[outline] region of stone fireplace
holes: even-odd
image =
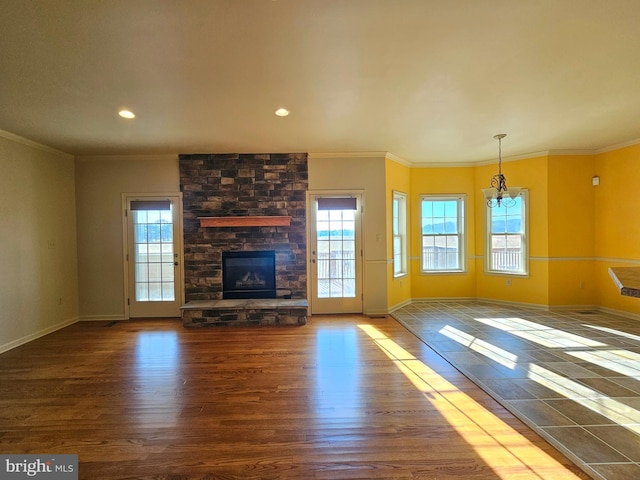
[[[276,298],[275,265],[275,251],[235,251],[222,253],[223,297],[225,299]]]
[[[307,153],[288,154],[185,154],[179,156],[181,190],[183,194],[185,304],[183,319],[185,326],[235,324],[306,323],[306,193],[308,185]],[[236,265],[248,254],[271,251],[275,261],[273,284],[267,289],[271,298],[263,298],[262,307],[249,315],[239,302],[244,301],[224,290],[243,290],[242,286],[258,285],[262,280],[250,276],[237,288],[226,289],[223,258],[232,252],[237,256]],[[248,218],[268,220],[263,222],[241,222]],[[287,218],[286,224],[269,220]],[[295,313],[284,307],[295,307]],[[222,220],[237,220],[241,221],[222,222]],[[196,312],[195,306],[203,306]],[[224,315],[219,313],[224,306]]]

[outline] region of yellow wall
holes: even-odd
[[[547,181],[548,161],[546,156],[503,163],[502,171],[506,178],[508,186],[517,186],[528,189],[529,211],[529,274],[525,276],[486,274],[484,270],[485,220],[485,206],[477,208],[474,216],[477,225],[475,238],[477,255],[476,261],[477,275],[477,298],[538,305],[547,305],[549,300],[548,287],[549,266],[547,260],[549,248],[548,239],[548,188]],[[497,174],[497,164],[476,167],[475,172],[475,194],[478,201],[482,202],[481,189],[488,187],[492,175]]]
[[[595,285],[593,265],[594,247],[594,199],[595,189],[592,185],[592,177],[594,173],[594,156],[586,155],[549,156],[548,170],[549,200],[548,218],[549,252],[549,305],[557,305],[590,306],[594,305]]]
[[[554,307],[597,307],[614,312],[640,314],[640,299],[621,296],[610,277],[608,268],[618,266],[640,266],[640,198],[632,193],[640,184],[640,144],[595,155],[548,155],[502,163],[508,185],[526,187],[529,193],[529,272],[527,276],[497,275],[484,273],[485,215],[481,190],[488,186],[491,176],[498,172],[496,164],[473,167],[410,168],[410,274],[412,299],[462,298],[467,297]],[[468,272],[460,274],[421,275],[420,270],[420,238],[421,224],[419,199],[421,194],[456,194],[467,193],[466,219],[468,258]],[[390,210],[391,189],[406,177],[406,169],[391,164],[388,170],[387,199]],[[391,287],[388,295],[389,305],[393,306],[406,297],[406,291]],[[592,186],[592,176],[600,175],[600,186]]]
[[[594,234],[595,263],[594,270],[598,305],[608,309],[640,314],[640,299],[620,295],[608,273],[609,267],[622,266],[640,266],[640,197],[637,193],[640,182],[640,144],[596,155],[595,160],[595,172],[600,178],[600,185],[594,188],[595,205]]]
[[[590,308],[596,305],[596,288],[593,258],[585,259],[569,259],[557,260],[551,259],[549,263],[549,306],[572,306],[577,307]]]
[[[559,156],[549,156],[548,174],[549,196],[549,206],[548,215],[549,231],[552,237],[549,243],[549,257],[592,257],[594,253],[594,199],[595,189],[592,185],[592,177],[594,173],[594,157],[589,155]]]
[[[407,214],[411,219],[411,172],[409,167],[400,164],[387,158],[385,163],[386,193],[386,215],[388,228],[387,243],[387,297],[388,307],[392,309],[411,300],[411,278],[410,273],[412,265],[410,261],[408,265],[409,274],[398,277],[394,277],[393,259],[393,211],[392,204],[394,191],[398,191],[407,195]],[[408,235],[411,229],[409,224],[407,224]],[[408,246],[410,242],[410,238],[407,239]]]
[[[410,224],[410,264],[412,295],[413,299],[424,298],[472,298],[476,296],[475,283],[476,266],[473,259],[477,254],[475,246],[476,226],[474,219],[477,201],[481,200],[479,192],[476,188],[474,167],[444,167],[440,168],[411,169]],[[467,271],[463,273],[443,274],[421,274],[420,270],[421,240],[421,219],[420,198],[421,194],[466,194],[466,205],[465,218],[467,257]]]
[[[595,188],[595,242],[596,256],[601,257],[636,260],[640,260],[640,199],[637,194],[640,186],[640,144],[598,155],[595,160],[595,172],[600,176],[600,185]]]

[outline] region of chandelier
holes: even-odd
[[[496,134],[493,138],[498,140],[499,144],[499,160],[498,165],[499,169],[498,173],[491,178],[490,188],[482,189],[484,197],[488,206],[491,208],[504,206],[505,207],[511,207],[515,206],[515,200],[520,193],[522,189],[521,187],[514,187],[508,188],[506,184],[506,179],[501,170],[502,156],[502,150],[501,145],[502,139],[506,137],[506,134]]]

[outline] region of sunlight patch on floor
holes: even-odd
[[[489,326],[497,328],[524,339],[532,341],[546,347],[555,348],[598,347],[607,345],[597,341],[557,329],[518,318],[475,318],[475,320]]]
[[[578,478],[557,461],[536,446],[494,415],[381,332],[371,325],[358,325],[362,330],[374,341],[399,369],[478,454],[494,471],[499,478],[510,479],[526,475],[541,479],[574,479]]]
[[[540,365],[530,362],[528,366],[528,378],[605,417],[636,432],[640,431],[640,412],[633,408],[571,379],[556,373]],[[623,374],[631,376],[636,376],[640,375],[640,361],[640,355],[624,350],[607,350],[575,351],[569,350],[565,352],[581,359]],[[506,366],[510,366],[509,362],[505,362],[505,357],[515,357],[512,368],[515,368],[516,356],[488,342],[479,340],[473,336],[448,325],[439,331],[440,333],[457,342],[479,353],[489,359]],[[526,325],[530,326],[534,323],[526,321]],[[511,326],[519,323],[510,321]],[[522,333],[511,330],[512,334]]]
[[[629,333],[614,329],[606,327],[594,325],[587,324],[583,324],[583,326],[594,329],[604,332],[609,333],[627,338],[636,341],[640,341],[640,336],[634,335]]]
[[[633,427],[628,424],[640,424],[640,412],[637,410],[621,402],[606,396],[601,393],[558,374],[536,364],[529,365],[529,378],[544,386],[557,392],[581,405],[635,431],[639,425]]]
[[[443,335],[483,355],[508,368],[513,369],[517,366],[518,356],[512,353],[498,347],[490,343],[475,337],[454,327],[447,325],[438,332]]]
[[[640,355],[636,353],[627,350],[615,349],[609,349],[607,350],[579,351],[567,351],[568,354],[594,364],[616,372],[626,376],[635,377],[640,377]]]

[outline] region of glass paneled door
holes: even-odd
[[[127,220],[127,251],[126,256],[128,275],[128,294],[129,318],[149,317],[179,317],[182,298],[180,267],[181,262],[179,220],[179,197],[145,198],[127,198],[126,216]]]
[[[311,314],[336,313],[359,313],[363,312],[362,289],[362,253],[360,228],[360,196],[342,196],[310,195],[310,205],[312,205],[310,258],[311,264],[310,278],[311,286]]]

